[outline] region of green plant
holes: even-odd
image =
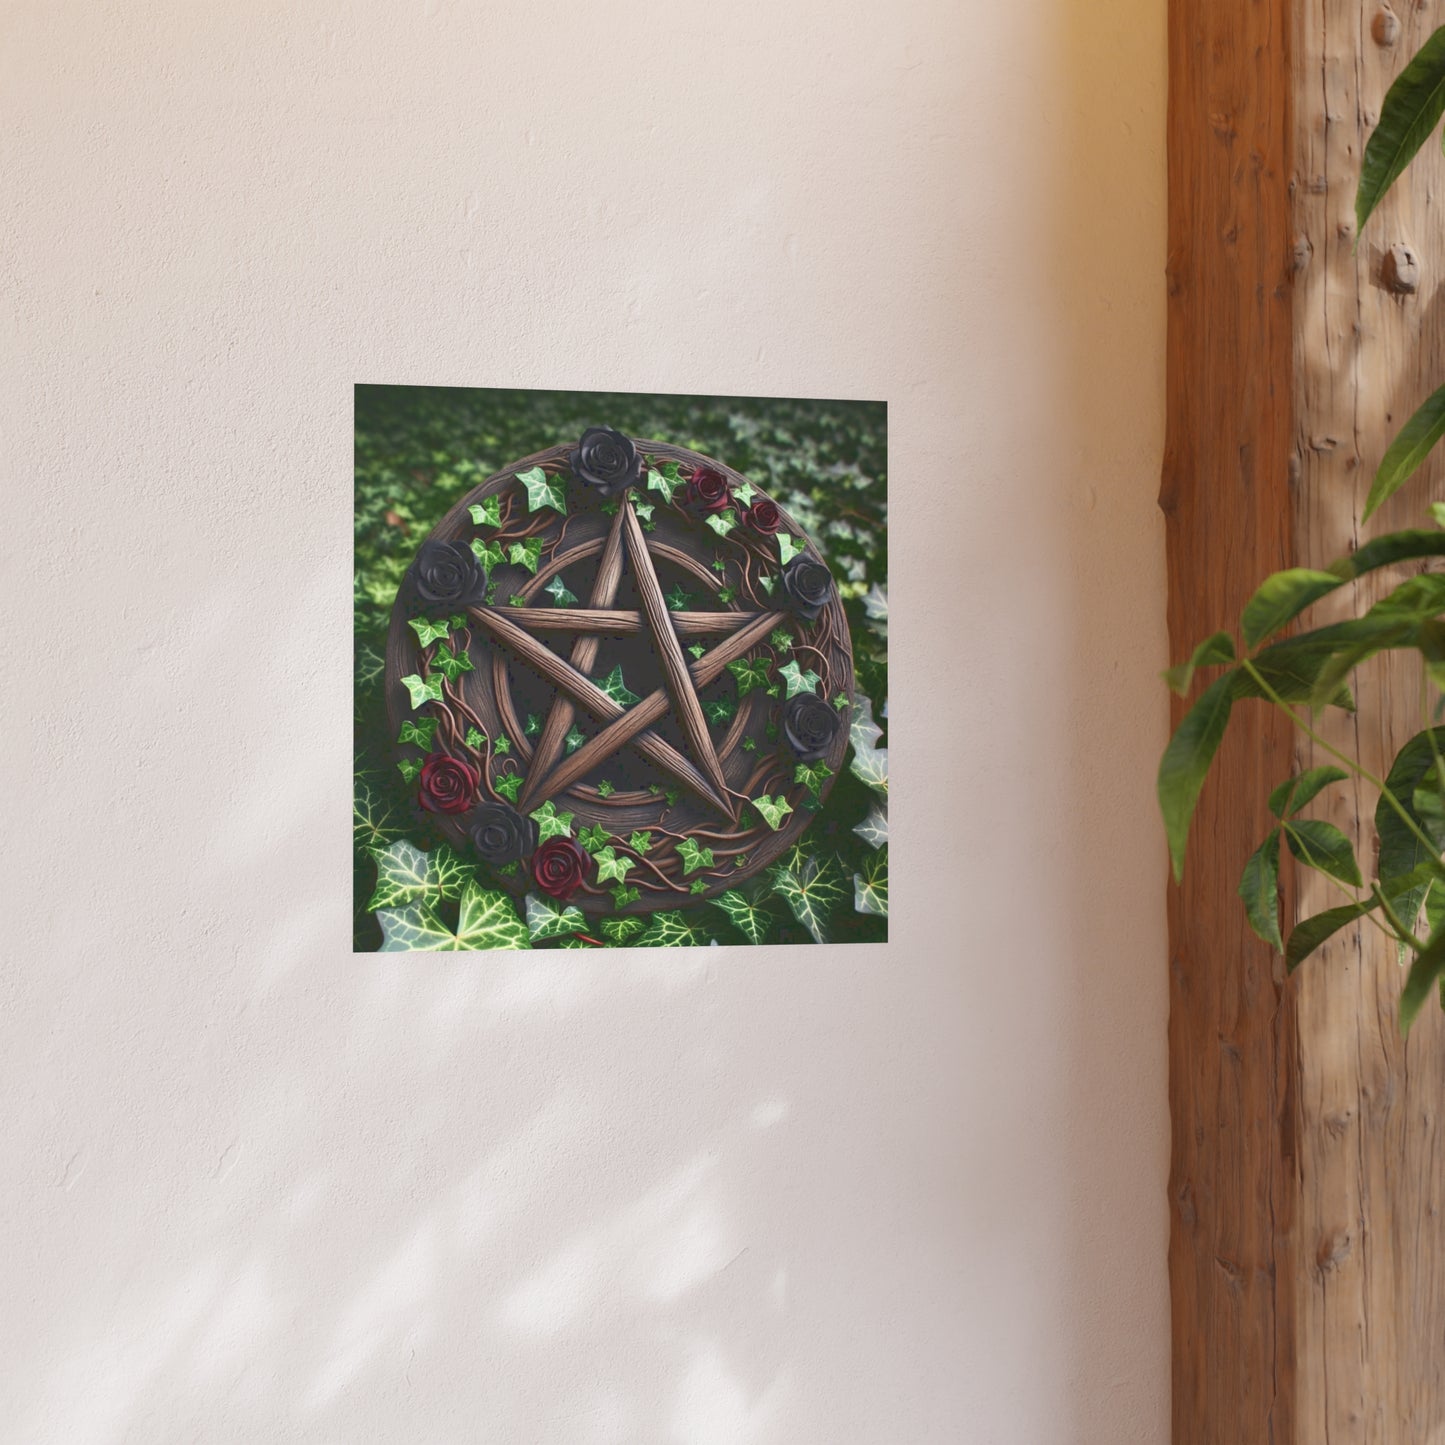
[[[1158,769],[1158,794],[1176,880],[1182,878],[1188,833],[1199,795],[1237,703],[1252,699],[1278,709],[1333,762],[1282,781],[1267,800],[1273,821],[1263,841],[1244,865],[1239,891],[1253,932],[1280,951],[1291,971],[1336,932],[1360,922],[1377,928],[1396,944],[1409,969],[1400,1004],[1401,1025],[1406,1031],[1436,987],[1445,1008],[1445,726],[1445,573],[1422,570],[1356,616],[1285,636],[1279,635],[1315,603],[1379,569],[1445,556],[1445,530],[1421,529],[1379,535],[1322,571],[1296,567],[1266,577],[1242,611],[1237,636],[1220,631],[1200,643],[1188,660],[1164,674],[1171,689],[1187,695],[1199,671],[1217,671],[1172,735]],[[1326,708],[1356,709],[1349,682],[1360,663],[1386,651],[1418,653],[1421,669],[1421,728],[1401,748],[1382,778],[1320,733],[1318,718]],[[1392,85],[1365,150],[1356,204],[1358,231],[1445,115],[1445,30],[1444,26],[1430,37]],[[1419,408],[1385,452],[1365,505],[1366,520],[1406,482],[1445,433],[1444,386]],[[1350,840],[1331,823],[1300,816],[1323,791],[1354,779],[1378,795],[1373,824],[1379,848],[1371,879],[1363,875]],[[1283,939],[1279,924],[1278,874],[1283,854],[1324,876],[1341,896],[1339,904],[1301,921]],[[1445,528],[1445,503],[1431,508],[1437,528]]]

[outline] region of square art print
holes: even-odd
[[[844,943],[885,941],[888,915],[887,590],[887,428],[883,402],[357,386],[355,401],[355,949],[403,951]]]

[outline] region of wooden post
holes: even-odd
[[[1175,1445],[1445,1445],[1445,1141],[1436,1138],[1445,1104],[1445,1029],[1439,1009],[1427,1008],[1406,1047],[1395,1022],[1401,975],[1392,950],[1373,934],[1344,933],[1287,983],[1278,960],[1247,931],[1235,891],[1242,863],[1264,834],[1267,789],[1315,759],[1282,720],[1258,703],[1241,707],[1195,821],[1186,884],[1170,892],[1171,1269]],[[1442,496],[1438,458],[1362,533],[1359,518],[1370,479],[1393,432],[1445,374],[1437,285],[1445,270],[1445,163],[1432,142],[1355,245],[1353,203],[1362,147],[1391,79],[1442,16],[1418,7],[1340,0],[1170,0],[1168,429],[1161,501],[1167,520],[1170,637],[1175,657],[1216,627],[1229,626],[1262,576],[1284,565],[1323,565],[1378,528],[1425,524],[1426,500]],[[1377,766],[1421,725],[1419,678],[1404,659],[1386,659],[1359,674],[1359,723],[1334,719],[1338,740]],[[1319,811],[1353,835],[1368,868],[1372,795],[1339,787],[1322,798]],[[1299,917],[1335,901],[1312,874],[1287,887],[1289,913]]]

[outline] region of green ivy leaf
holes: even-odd
[[[402,722],[398,739],[399,745],[413,744],[426,751],[431,751],[433,738],[439,723],[435,717],[418,720],[406,720]]]
[[[465,739],[466,746],[473,751],[481,751],[487,741],[485,735],[472,725],[468,729]]]
[[[395,906],[426,897],[429,891],[427,854],[406,840],[398,840],[374,853],[377,870],[377,884],[368,907],[370,911]]]
[[[786,532],[778,532],[777,541],[781,563],[785,566],[794,558],[806,550],[806,543],[800,539],[795,538]]]
[[[496,756],[504,756],[510,753],[512,749],[511,743],[508,737],[504,734],[498,734],[493,742],[493,750]]]
[[[393,814],[380,795],[374,792],[363,778],[356,778],[354,784],[353,815],[353,832],[354,844],[358,849],[373,850],[386,844],[397,832]]]
[[[786,863],[775,865],[770,874],[775,892],[788,906],[796,919],[818,943],[826,942],[826,922],[832,911],[845,895],[831,862],[820,864],[817,859],[794,848]]]
[[[637,901],[641,896],[640,888],[633,886],[618,885],[611,890],[615,907],[620,910]]]
[[[602,920],[601,928],[604,938],[618,946],[625,946],[629,940],[645,930],[647,925],[635,916],[619,917]]]
[[[535,736],[540,733],[542,726],[541,719],[535,714],[529,713],[524,724],[524,731],[527,736]]]
[[[535,574],[538,569],[543,542],[542,537],[534,536],[511,544],[508,555],[511,563],[525,567],[530,572]]]
[[[833,698],[833,706],[840,712],[844,711],[848,705],[848,700],[846,695],[840,693]]]
[[[756,494],[756,490],[749,481],[745,480],[733,489],[733,497],[745,507],[749,506]]]
[[[605,844],[608,834],[605,828],[599,824],[581,828],[578,833],[578,841],[589,853],[594,852]]]
[[[508,596],[508,605],[514,607],[526,607],[528,604],[528,600],[524,595],[514,593]]]
[[[511,950],[530,948],[530,937],[509,896],[503,892],[482,889],[472,881],[467,884],[461,900],[458,929],[454,935],[425,902],[413,902],[396,909],[382,909],[375,914],[383,932],[382,952],[420,951]]]
[[[886,796],[889,784],[888,749],[875,746],[883,733],[873,718],[871,700],[863,695],[854,711],[849,730],[854,753],[849,770],[866,784]]]
[[[718,590],[717,597],[719,602],[723,604],[731,604],[737,595],[737,589],[732,586],[725,586]]]
[[[550,900],[545,900],[533,893],[528,893],[525,898],[526,924],[532,942],[539,942],[586,930],[586,919],[579,909],[571,905],[562,907]]]
[[[711,901],[711,905],[721,910],[735,929],[754,945],[763,944],[773,920],[770,911],[759,902],[752,901],[740,890],[730,889]]]
[[[655,504],[649,501],[644,501],[639,497],[633,496],[632,503],[634,514],[644,523],[652,520],[655,509]]]
[[[691,874],[699,868],[715,866],[712,849],[701,847],[693,838],[685,838],[677,844],[677,851],[684,864],[684,875]]]
[[[564,739],[565,751],[569,755],[574,752],[586,742],[586,736],[574,725],[569,730]]]
[[[468,652],[454,653],[448,644],[440,643],[432,662],[433,668],[442,673],[448,681],[455,683],[460,675],[474,670],[472,661]]]
[[[539,465],[525,471],[516,473],[516,480],[526,488],[529,514],[548,506],[564,516],[567,510],[565,500],[565,484],[561,476],[550,477]]]
[[[647,487],[662,494],[668,504],[672,504],[674,492],[682,485],[679,465],[675,462],[669,462],[662,465],[660,469],[649,469],[647,476]]]
[[[530,813],[530,817],[537,822],[539,831],[538,839],[539,843],[544,842],[553,837],[570,837],[574,813],[559,813],[554,800],[548,800],[541,808]]]
[[[1245,905],[1246,915],[1251,928],[1261,939],[1282,953],[1284,948],[1279,926],[1278,911],[1278,875],[1280,852],[1280,835],[1277,829],[1272,831],[1246,863],[1238,890]]]
[[[779,676],[785,681],[787,689],[786,696],[790,698],[800,694],[815,693],[820,682],[819,675],[811,670],[801,672],[799,663],[795,660],[779,667]]]
[[[412,618],[408,625],[416,632],[421,646],[425,647],[436,641],[447,637],[451,629],[449,621],[431,622],[424,618]]]
[[[769,640],[772,646],[780,652],[785,652],[791,650],[794,644],[794,639],[791,633],[779,626],[771,632]]]
[[[628,846],[635,852],[644,855],[649,852],[652,846],[652,840],[650,831],[634,831],[628,841]]]
[[[666,601],[669,609],[675,611],[682,611],[687,610],[693,596],[678,583],[666,595]]]
[[[744,750],[751,752],[757,750],[757,742],[755,738],[750,735],[744,737],[741,745]]]
[[[470,545],[473,552],[488,578],[494,568],[501,565],[505,560],[504,546],[498,541],[486,542],[479,538],[472,538]]]
[[[802,763],[796,764],[794,781],[805,786],[816,799],[820,796],[822,786],[826,780],[834,775],[832,769],[825,763],[821,761],[812,764]]]
[[[471,504],[469,510],[473,524],[479,526],[485,525],[493,527],[501,527],[500,506],[500,498],[496,494],[486,498],[480,503]]]
[[[727,536],[737,525],[737,519],[735,513],[731,510],[709,514],[705,520],[707,525],[721,537]]]
[[[641,698],[626,687],[621,664],[617,664],[608,675],[596,684],[608,697],[622,707],[629,707],[639,702]]]
[[[1380,119],[1365,145],[1355,206],[1358,233],[1362,233],[1372,212],[1433,131],[1445,110],[1445,26],[1430,36],[1389,87],[1380,111]]]
[[[466,885],[475,878],[476,864],[463,858],[448,845],[444,843],[437,845],[428,856],[428,878],[441,898],[456,898],[462,895]]]
[[[520,773],[510,773],[497,776],[493,784],[495,791],[515,806],[524,780],[524,775]]]
[[[715,553],[710,564],[712,569],[721,575],[725,575],[728,567],[728,563],[721,553]]]
[[[676,806],[680,796],[680,792],[675,789],[666,789],[664,796],[668,810]]]
[[[614,879],[620,883],[625,882],[627,872],[636,866],[635,861],[629,857],[617,855],[614,847],[609,845],[594,852],[593,857],[597,865],[599,883]]]
[[[720,725],[727,722],[736,714],[737,703],[729,696],[702,704],[709,722],[715,725]]]
[[[697,878],[692,881],[689,892],[693,895],[700,895],[706,893],[709,886],[705,880],[701,878]]]
[[[866,861],[862,871],[854,873],[854,908],[857,913],[888,917],[888,867],[886,847],[873,858]]]
[[[409,691],[411,707],[416,710],[429,701],[442,701],[442,680],[438,677],[423,678],[414,674],[402,678],[401,682]]]
[[[758,579],[765,592],[770,596],[773,594],[778,583],[777,577],[771,574],[761,574]]]
[[[784,818],[794,810],[781,792],[775,799],[766,794],[750,800],[773,832],[779,829]]]
[[[876,802],[871,805],[868,817],[851,830],[875,849],[888,844],[888,819],[886,809]]]
[[[704,654],[707,648],[702,644],[692,644],[686,649],[694,659],[700,659]]]
[[[598,782],[597,789],[599,796],[605,799],[609,797],[616,791],[614,785],[609,781],[604,779]]]
[[[563,607],[569,607],[575,604],[578,600],[577,596],[568,589],[559,574],[542,589],[552,597],[556,606]]]
[[[421,760],[413,758],[404,758],[397,761],[397,767],[407,783],[415,782],[419,776],[423,765]]]
[[[765,658],[738,658],[728,663],[727,667],[736,680],[739,697],[744,697],[756,688],[764,688],[768,685],[770,673],[770,662]]]
[[[635,943],[635,947],[678,947],[695,945],[699,940],[685,915],[679,912],[660,912],[652,915],[649,925]]]

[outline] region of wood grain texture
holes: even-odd
[[[528,631],[561,631],[614,636],[638,635],[646,628],[646,618],[639,612],[590,607],[508,607],[508,616],[519,626]],[[668,613],[679,636],[718,636],[730,633],[742,622],[749,622],[759,614],[749,612],[672,612]]]
[[[721,800],[727,797],[727,784],[714,748],[705,715],[689,673],[687,660],[671,623],[669,610],[648,549],[647,540],[636,517],[629,497],[623,504],[620,515],[626,547],[642,606],[653,635],[655,648],[676,715],[699,766]],[[735,818],[737,809],[724,802],[722,811]]]
[[[1438,1201],[1445,1196],[1445,1151],[1434,1144],[1445,1095],[1445,1034],[1438,1009],[1427,1009],[1406,1047],[1395,1024],[1401,978],[1391,947],[1371,931],[1342,933],[1285,984],[1278,961],[1247,932],[1235,892],[1241,866],[1268,826],[1264,795],[1292,770],[1320,761],[1271,710],[1242,705],[1195,819],[1185,886],[1170,889],[1171,1286],[1175,1445],[1257,1441],[1280,1445],[1438,1445],[1445,1437],[1445,1249]],[[1402,6],[1393,26],[1358,0],[1172,0],[1170,11],[1168,436],[1161,499],[1167,522],[1170,639],[1175,658],[1206,633],[1231,624],[1255,583],[1282,565],[1323,565],[1378,529],[1421,522],[1427,499],[1440,496],[1438,460],[1363,533],[1358,522],[1370,479],[1393,432],[1445,374],[1436,278],[1445,264],[1437,205],[1445,170],[1432,142],[1354,248],[1353,201],[1363,144],[1391,79],[1439,18]],[[1357,720],[1327,717],[1335,741],[1378,769],[1420,724],[1418,672],[1396,657],[1369,666],[1356,680],[1364,705]],[[1365,789],[1334,787],[1310,810],[1367,844],[1375,799]],[[1286,923],[1339,901],[1313,873],[1286,878]],[[1389,290],[1386,258],[1403,246],[1420,270],[1416,292]],[[1334,599],[1340,609],[1370,598],[1369,592]]]

